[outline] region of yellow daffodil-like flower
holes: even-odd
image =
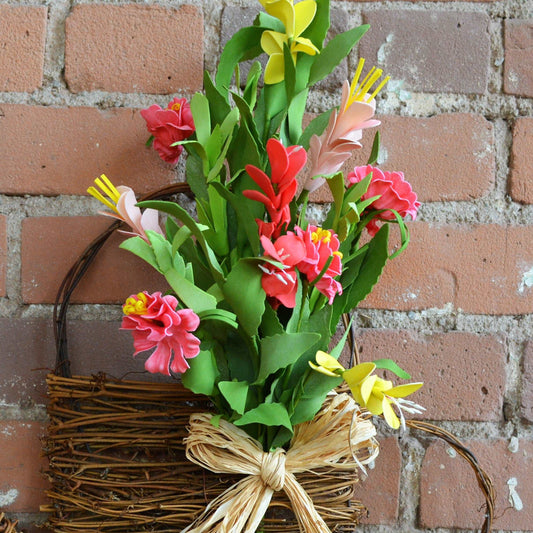
[[[315,0],[303,0],[295,5],[293,0],[260,0],[267,13],[279,19],[285,27],[285,34],[267,29],[261,36],[261,48],[270,56],[265,71],[264,79],[266,84],[273,84],[283,81],[285,76],[284,45],[287,44],[294,62],[296,62],[298,52],[314,55],[320,51],[309,39],[300,37],[312,21],[316,13],[317,8]]]
[[[411,383],[394,387],[391,381],[383,379],[372,373],[377,366],[372,363],[362,363],[344,372],[343,377],[350,388],[354,398],[360,405],[365,407],[374,415],[383,415],[389,426],[395,429],[405,425],[402,409],[412,413],[419,413],[423,408],[412,402],[402,399],[420,388],[423,383]],[[393,408],[392,403],[396,406],[400,414],[401,423]]]
[[[386,380],[372,374],[376,368],[376,364],[369,362],[361,363],[352,368],[347,370],[332,356],[322,351],[316,351],[316,364],[309,362],[311,368],[328,376],[335,377],[342,377],[350,388],[353,396],[357,403],[375,415],[383,415],[388,425],[394,429],[398,429],[401,425],[405,428],[405,421],[402,410],[415,414],[421,413],[425,409],[419,405],[403,398],[411,394],[420,388],[424,383],[412,383],[394,387],[391,381]],[[401,418],[400,420],[393,409],[392,404],[396,406]]]

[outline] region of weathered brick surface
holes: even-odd
[[[530,251],[533,247],[533,226],[467,225],[434,225],[427,223],[415,222],[408,225],[411,231],[411,241],[407,249],[397,258],[387,264],[382,278],[371,295],[362,303],[362,307],[405,310],[441,307],[450,303],[468,313],[496,315],[529,313],[533,311],[533,289],[524,285],[524,276],[532,268]]]
[[[45,44],[47,11],[46,7],[0,5],[0,91],[30,92],[38,88],[42,85]]]
[[[446,527],[452,528],[479,529],[483,521],[483,498],[476,481],[473,471],[461,457],[452,453],[448,446],[439,442],[431,445],[427,451],[423,464],[421,475],[420,515],[421,527],[429,528]],[[533,442],[525,439],[519,440],[519,449],[514,453],[508,449],[509,441],[500,439],[488,441],[470,441],[464,442],[473,452],[482,466],[493,480],[497,498],[494,529],[529,531],[533,522],[533,485],[531,481],[533,474]],[[510,494],[508,481],[513,478],[517,481],[516,492],[522,501],[523,509],[519,511],[511,506],[508,498]]]
[[[364,165],[368,159],[376,131],[380,132],[381,139],[380,162],[379,167],[388,171],[402,171],[422,202],[441,201],[459,201],[482,197],[493,189],[495,174],[494,137],[492,124],[479,115],[458,113],[438,115],[430,118],[421,118],[394,116],[378,116],[381,126],[363,131],[362,149],[356,151],[343,167],[345,173],[349,172],[356,166]],[[317,202],[332,201],[328,187],[324,186],[313,193],[312,200]],[[406,150],[406,140],[410,148]]]
[[[533,19],[527,20],[506,20],[504,37],[505,51],[504,74],[504,89],[506,93],[529,97],[533,97],[533,72],[531,68],[531,55],[533,48]]]
[[[363,474],[361,480],[355,489],[355,499],[360,500],[367,508],[369,516],[362,520],[362,524],[374,524],[391,525],[395,524],[398,518],[401,462],[401,452],[396,437],[379,439],[380,451],[373,468],[367,468],[368,476],[365,480]]]
[[[85,248],[95,237],[109,225],[109,220],[104,217],[36,217],[23,220],[22,237],[22,295],[25,303],[52,303],[63,277]],[[130,294],[146,290],[151,291],[158,290],[165,291],[168,287],[163,277],[145,262],[128,252],[117,247],[124,240],[125,236],[117,234],[112,236],[98,255],[96,260],[84,277],[73,296],[72,302],[101,303],[123,303]],[[51,243],[62,243],[53,247],[53,255],[51,251]]]
[[[490,53],[489,18],[484,13],[466,12],[444,12],[415,10],[405,11],[393,9],[378,9],[363,12],[364,22],[371,24],[371,29],[361,43],[359,49],[360,56],[373,63],[377,63],[395,80],[405,80],[404,89],[416,91],[435,92],[455,92],[480,94],[486,91],[488,80],[488,69]]]
[[[0,192],[11,194],[85,194],[86,190],[101,173],[105,173],[116,185],[123,184],[131,186],[137,193],[151,191],[173,181],[174,176],[172,167],[162,161],[154,150],[144,146],[149,135],[145,122],[137,110],[122,108],[103,110],[85,107],[56,108],[52,107],[0,104],[0,122],[4,131],[9,132],[10,143],[0,143],[0,158],[2,165],[0,176]],[[26,146],[25,150],[13,150],[13,146]]]
[[[44,489],[49,486],[41,474],[41,468],[45,466],[45,462],[40,456],[40,437],[44,431],[43,426],[36,422],[0,421],[0,467],[0,495],[2,499],[2,511],[21,512],[38,512],[40,504],[44,503],[45,498]]]
[[[7,220],[5,216],[0,216],[0,297],[6,295],[6,290],[7,252]]]
[[[158,94],[168,94],[182,90],[198,90],[202,88],[203,65],[203,18],[201,10],[189,4],[178,9],[157,6],[125,5],[116,6],[96,4],[75,6],[66,22],[65,76],[69,89],[73,92],[100,90],[116,92],[144,92]]]
[[[513,129],[513,140],[511,156],[511,168],[509,186],[509,192],[511,196],[515,201],[527,204],[533,204],[533,175],[531,171],[533,167],[533,118],[520,118],[515,121]]]
[[[402,331],[371,329],[362,329],[356,335],[363,362],[384,358],[393,359],[412,376],[411,381],[423,381],[425,385],[410,398],[427,409],[422,418],[432,420],[452,420],[497,421],[502,419],[502,401],[505,388],[505,353],[503,340],[493,337],[460,332],[437,333],[425,336],[412,331]],[[391,379],[396,383],[403,382],[390,373],[385,373],[387,379]]]
[[[521,405],[521,414],[524,419],[533,424],[533,340],[530,340],[525,346],[523,363],[522,367],[523,373]]]

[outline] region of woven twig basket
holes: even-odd
[[[66,276],[59,290],[54,315],[57,355],[56,371],[47,377],[50,422],[47,434],[43,441],[43,450],[50,462],[46,474],[52,486],[47,492],[50,503],[41,508],[49,514],[48,526],[56,532],[132,532],[143,531],[176,532],[187,526],[203,511],[207,504],[237,480],[233,477],[214,474],[186,460],[183,442],[190,414],[210,409],[209,401],[194,395],[177,383],[163,384],[159,383],[117,380],[96,372],[90,376],[71,376],[67,346],[67,311],[72,293],[107,239],[121,224],[115,223],[90,244]],[[332,531],[353,531],[365,509],[353,496],[357,472],[324,471],[298,475],[298,481],[312,498],[318,511]],[[299,532],[288,498],[281,491],[273,499],[262,528],[266,532]],[[163,198],[190,190],[184,183],[151,194],[150,198]]]

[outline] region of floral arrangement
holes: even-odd
[[[375,370],[386,369],[405,379],[410,377],[389,359],[362,363],[346,370],[338,361],[350,329],[332,346],[341,316],[352,311],[372,291],[386,263],[404,250],[409,240],[405,219],[415,219],[420,202],[401,172],[387,172],[376,167],[380,136],[376,132],[369,160],[345,174],[341,169],[353,152],[361,147],[362,130],[380,125],[374,117],[375,98],[389,80],[378,67],[365,71],[364,59],[359,60],[352,82],[344,82],[339,106],[316,116],[304,129],[302,125],[309,91],[345,58],[369,27],[352,28],[323,44],[330,25],[329,0],[259,0],[265,10],[259,12],[252,26],[241,28],[223,48],[215,78],[204,74],[204,93],[196,93],[190,101],[175,97],[164,110],[156,104],[141,112],[151,136],[149,142],[163,160],[174,165],[186,151],[185,177],[195,198],[195,217],[174,201],[137,201],[131,188],[114,185],[103,175],[88,191],[129,226],[131,237],[120,245],[146,261],[165,278],[161,292],[141,292],[126,299],[122,328],[132,332],[135,354],[150,351],[144,367],[151,373],[179,374],[185,388],[210,397],[217,412],[207,420],[213,428],[229,423],[243,431],[267,453],[289,448],[298,426],[315,418],[329,393],[345,381],[357,403],[375,415],[382,415],[392,428],[400,427],[404,412],[419,412],[421,407],[403,398],[418,390],[422,383],[397,385],[377,375]],[[327,185],[333,199],[324,221],[312,220],[308,212],[309,192]],[[251,66],[245,80],[241,80],[239,64],[263,53],[269,55],[264,74],[258,61]],[[389,227],[396,226],[402,239],[397,251],[389,252]]]

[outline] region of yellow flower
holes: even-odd
[[[333,357],[325,352],[319,350],[316,354],[316,360],[318,364],[317,366],[309,360],[309,365],[315,370],[324,374],[328,376],[335,377],[343,376],[342,375],[345,370],[343,366]]]
[[[388,425],[395,429],[405,425],[402,409],[412,413],[420,413],[423,408],[415,403],[402,399],[420,388],[423,383],[411,383],[394,387],[391,381],[386,380],[372,374],[377,365],[371,363],[362,363],[342,373],[343,377],[350,388],[354,398],[360,405],[365,407],[374,415],[383,415]],[[401,423],[393,408],[392,403],[396,406],[400,414]]]
[[[279,19],[285,27],[285,34],[267,29],[261,36],[261,47],[269,56],[264,77],[266,84],[273,84],[283,81],[285,72],[284,53],[284,45],[287,44],[294,62],[296,64],[297,53],[301,52],[310,55],[314,55],[320,51],[309,39],[300,37],[312,21],[316,13],[317,8],[315,0],[303,0],[295,5],[293,0],[260,0],[267,13]]]

